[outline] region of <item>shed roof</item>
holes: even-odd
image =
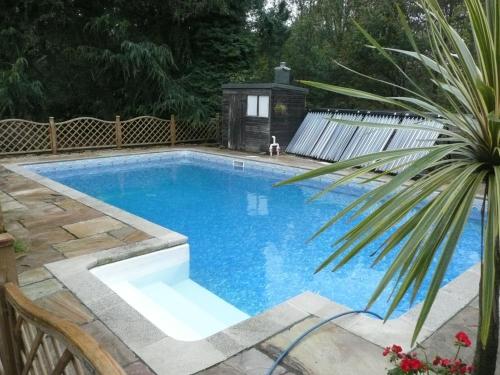
[[[290,85],[274,83],[231,83],[227,84],[223,84],[221,89],[282,89],[301,92],[306,94],[310,91],[306,88]]]

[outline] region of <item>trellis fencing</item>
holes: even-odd
[[[61,122],[55,122],[54,118],[50,117],[47,123],[19,119],[8,119],[0,120],[0,156],[36,153],[54,153],[90,149],[131,147],[161,145],[173,145],[183,143],[206,143],[218,141],[220,126],[220,119],[218,115],[206,122],[198,124],[176,119],[173,115],[168,119],[163,119],[151,116],[143,116],[121,121],[120,116],[116,116],[114,122],[90,117],[80,117]]]

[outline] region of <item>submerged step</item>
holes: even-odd
[[[139,289],[141,293],[148,297],[177,321],[180,325],[188,327],[194,332],[199,339],[209,336],[228,327],[248,318],[249,316],[223,300],[190,279],[187,279],[179,283],[172,285],[168,285],[162,282],[158,282],[150,284]]]

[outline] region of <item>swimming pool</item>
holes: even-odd
[[[247,315],[253,316],[306,290],[312,291],[354,309],[363,308],[388,264],[388,260],[372,268],[369,254],[380,246],[383,239],[377,242],[361,256],[336,273],[325,271],[314,275],[315,268],[332,250],[331,243],[354,223],[344,220],[310,244],[306,242],[320,225],[364,191],[353,185],[340,189],[311,204],[305,201],[327,181],[313,181],[273,189],[272,184],[301,171],[297,169],[246,162],[194,152],[169,152],[146,157],[132,156],[30,165],[31,170],[158,224],[187,235],[190,246],[189,273],[190,279]],[[480,221],[471,218],[446,276],[445,283],[455,278],[480,260]],[[387,293],[371,309],[382,314],[386,308]],[[411,307],[406,298],[392,317],[400,316]],[[416,303],[422,301],[422,291],[417,297]]]

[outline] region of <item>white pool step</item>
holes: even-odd
[[[140,291],[152,300],[177,321],[179,325],[188,327],[202,337],[206,337],[250,317],[190,279],[186,279],[176,284],[170,285],[160,282],[153,283],[141,288]]]
[[[94,268],[90,271],[109,287],[131,306],[171,338],[183,341],[193,341],[200,340],[250,317],[246,314],[189,278],[189,248],[188,244],[185,244]]]
[[[223,317],[223,322],[231,322],[231,324],[249,318],[249,316],[231,304],[219,297],[191,279],[186,279],[172,286],[171,287],[183,296],[191,301],[193,301],[207,312],[212,314],[220,320],[220,317]]]

